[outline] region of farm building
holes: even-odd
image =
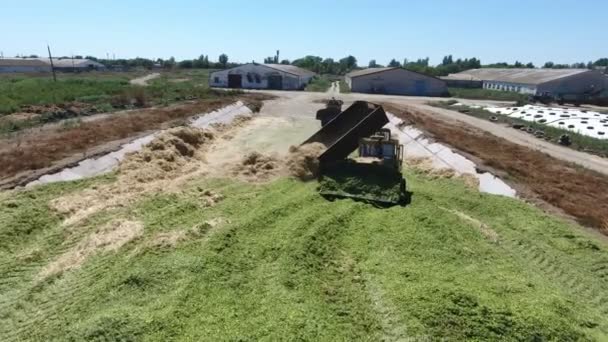
[[[451,74],[447,76],[439,77],[446,82],[447,87],[468,88],[483,88],[483,81],[478,79],[473,76],[464,74],[456,73],[458,74]]]
[[[63,59],[53,59],[53,63],[55,70],[65,72],[74,72],[97,71],[102,71],[107,68],[102,64],[91,60],[85,59],[77,59],[65,58]],[[42,60],[50,65],[49,59],[40,59]]]
[[[464,71],[460,73],[449,75],[448,78],[463,79],[480,80],[484,89],[518,92],[526,94],[541,94],[548,93],[557,96],[561,94],[579,94],[600,92],[606,85],[606,76],[597,70],[579,69],[515,69],[484,68]]]
[[[32,73],[47,72],[51,72],[51,68],[49,64],[37,59],[25,59],[18,58],[14,59],[0,59],[0,73]]]
[[[228,69],[214,72],[210,74],[209,84],[214,87],[242,88],[253,89],[301,90],[305,88],[315,74],[315,73],[292,65],[274,64],[264,64],[251,63]]]
[[[397,67],[390,68],[370,68],[354,71],[345,76],[345,80],[353,92],[399,95],[428,96],[441,96],[447,93],[447,88],[445,82],[437,78]]]

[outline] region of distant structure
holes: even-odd
[[[449,75],[443,79],[447,81],[450,86],[458,86],[459,83],[475,81],[480,82],[482,88],[491,90],[515,92],[524,94],[539,95],[547,93],[556,96],[567,94],[573,94],[596,93],[604,89],[608,88],[608,79],[600,70],[577,69],[522,69],[482,68],[480,69],[473,69],[454,74]]]
[[[250,63],[228,69],[214,72],[210,74],[209,84],[213,87],[241,88],[250,89],[300,90],[304,89],[316,73],[292,65],[274,64],[266,64]]]
[[[85,59],[75,59],[69,58],[59,59],[53,58],[54,68],[55,66],[56,71],[67,72],[75,72],[98,71],[105,71],[106,69],[105,65],[91,60]],[[50,65],[50,61],[47,59],[42,59],[42,60]]]
[[[424,96],[442,96],[447,94],[448,92],[445,82],[437,78],[398,67],[388,67],[386,68],[370,68],[354,71],[345,75],[345,81],[350,87],[352,92],[397,95]]]
[[[46,63],[38,59],[26,59],[17,58],[13,59],[0,59],[0,73],[44,73],[51,72],[51,67],[49,63]]]
[[[14,58],[12,59],[0,59],[0,73],[45,73],[52,72],[50,60],[47,58]],[[53,63],[56,71],[67,72],[103,71],[107,69],[103,64],[86,59],[57,59],[53,58]]]

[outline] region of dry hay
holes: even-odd
[[[214,131],[219,133],[223,133],[229,130],[241,127],[248,123],[253,117],[250,115],[241,115],[234,117],[232,121],[229,123],[222,123],[220,122],[211,124],[210,126]]]
[[[116,251],[127,243],[141,236],[144,230],[142,223],[137,221],[115,220],[102,227],[84,238],[72,248],[61,255],[55,260],[42,269],[38,276],[41,280],[50,276],[60,274],[66,271],[80,267],[89,257],[101,251]]]
[[[153,236],[151,240],[145,243],[145,247],[152,248],[174,248],[181,242],[188,240],[190,238],[197,238],[206,235],[214,229],[222,225],[229,223],[231,221],[221,218],[213,218],[215,219],[208,220],[202,223],[188,229],[184,229],[172,230],[173,231],[159,233]]]
[[[0,117],[0,124],[7,123],[17,123],[21,122],[35,119],[40,118],[41,114],[34,113],[18,112],[19,113],[14,113],[6,115]]]
[[[197,191],[197,196],[202,202],[204,207],[210,207],[216,204],[221,201],[225,198],[222,194],[220,194],[208,189],[204,189],[198,186]]]
[[[287,161],[287,167],[291,175],[292,175],[302,180],[307,180],[314,179],[318,175],[319,165],[318,157],[326,150],[326,146],[320,143],[312,143],[296,147],[292,145],[289,149],[289,153]]]
[[[461,220],[465,221],[471,225],[483,235],[487,239],[494,243],[498,243],[499,237],[496,231],[491,228],[486,224],[462,212],[457,210],[453,210],[442,207],[440,207],[441,209],[449,212],[454,214],[460,218]]]
[[[406,165],[417,171],[425,174],[431,178],[436,179],[436,178],[457,179],[463,181],[466,186],[472,189],[479,189],[479,179],[474,175],[470,173],[466,173],[458,174],[454,169],[442,167],[438,167],[434,165],[432,159],[428,157],[412,157],[406,159]]]
[[[253,152],[246,155],[239,164],[234,165],[232,169],[232,174],[250,181],[266,181],[282,173],[282,168],[281,164],[276,156],[263,155],[263,154],[257,152]]]
[[[197,154],[199,147],[209,141],[213,140],[214,136],[212,133],[201,129],[189,127],[176,127],[168,130],[162,133],[147,145],[140,151],[127,155],[125,159],[120,163],[119,169],[119,173],[123,175],[128,174],[135,180],[141,182],[148,182],[168,177],[178,169],[184,166],[192,158],[203,159],[201,154]]]
[[[145,193],[175,191],[179,188],[176,184],[178,180],[198,174],[203,173],[204,147],[209,141],[213,140],[213,134],[201,129],[186,127],[179,127],[170,129],[162,133],[140,151],[127,155],[119,166],[116,182],[87,189],[77,193],[55,199],[50,204],[53,209],[67,216],[64,225],[70,225],[79,222],[95,213],[108,208],[121,207],[127,205],[137,196]]]

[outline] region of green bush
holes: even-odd
[[[331,86],[331,82],[327,77],[323,76],[316,76],[312,78],[312,79],[305,89],[306,91],[317,92],[326,92]]]
[[[481,99],[485,100],[508,101],[515,101],[520,104],[525,104],[528,100],[528,95],[512,92],[501,91],[495,90],[491,90],[479,88],[449,88],[448,90],[451,97],[461,98],[466,99]]]

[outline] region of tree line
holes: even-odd
[[[370,60],[367,66],[368,68],[385,67],[400,67],[410,70],[434,76],[443,76],[471,69],[482,68],[537,68],[532,62],[525,63],[518,61],[512,64],[505,62],[501,62],[489,64],[482,64],[479,58],[460,58],[454,59],[452,55],[443,56],[442,63],[435,65],[430,65],[428,57],[411,60],[405,59],[401,61],[393,58],[385,65],[377,63],[375,59]],[[140,67],[149,69],[156,68],[171,69],[175,68],[188,69],[192,68],[203,69],[223,69],[241,65],[241,63],[230,62],[227,54],[221,54],[216,61],[211,61],[208,55],[202,54],[197,58],[178,61],[173,57],[166,59],[148,59],[139,57],[131,59],[102,59],[91,56],[83,57],[98,62],[108,67],[136,68]],[[316,56],[308,55],[291,61],[284,59],[279,61],[278,56],[266,57],[263,63],[272,64],[281,64],[292,65],[307,69],[319,74],[343,75],[351,71],[362,68],[355,57],[351,55],[337,60]],[[546,62],[542,67],[552,69],[575,68],[585,68],[592,69],[600,67],[608,67],[608,58],[601,58],[595,61],[584,62],[569,64],[558,64],[551,61]],[[67,58],[82,59],[82,56],[69,57],[65,56],[60,58]]]

